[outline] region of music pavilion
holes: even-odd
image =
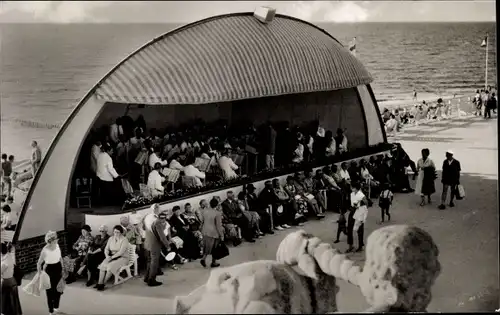
[[[264,16],[257,13],[238,13],[212,17],[181,27],[152,40],[130,55],[117,65],[90,90],[69,116],[53,141],[32,184],[23,206],[14,239],[17,247],[17,260],[22,261],[24,266],[32,265],[44,244],[43,235],[49,230],[60,231],[60,241],[64,242],[70,193],[74,178],[73,174],[83,144],[91,129],[110,123],[125,113],[135,119],[141,113],[151,128],[158,128],[200,118],[206,121],[225,119],[230,123],[245,118],[257,123],[288,120],[294,126],[317,119],[326,130],[346,129],[350,149],[368,147],[387,142],[377,105],[370,85],[372,78],[360,61],[327,32],[310,23],[264,10]],[[226,190],[240,191],[242,186],[222,188],[217,191],[165,203],[160,206],[165,209],[188,202],[196,206],[200,199],[215,195],[225,196]],[[85,214],[85,221],[95,232],[100,224],[116,225],[123,213],[104,215]],[[262,181],[253,183],[259,192],[263,185]],[[148,212],[148,207],[136,213]]]

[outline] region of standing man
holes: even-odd
[[[97,167],[96,176],[98,177],[99,181],[101,203],[104,205],[111,205],[117,201],[116,198],[118,197],[117,190],[114,180],[120,176],[115,169],[113,165],[113,162],[111,157],[113,149],[107,144],[99,155],[97,161]]]
[[[2,186],[1,193],[3,197],[3,195],[5,187],[7,187],[7,199],[11,198],[12,192],[12,177],[11,179],[12,171],[12,163],[7,158],[7,154],[2,154],[1,159],[2,163]]]
[[[276,140],[277,134],[272,125],[271,122],[268,122],[268,129],[266,135],[265,147],[266,161],[266,168],[270,170],[274,169],[275,164],[274,161],[275,152],[276,144]]]
[[[442,193],[441,204],[439,207],[440,210],[443,210],[447,207],[445,206],[448,192],[450,189],[450,201],[449,206],[454,207],[453,201],[457,191],[457,187],[460,183],[460,178],[461,166],[459,161],[453,158],[453,153],[450,149],[446,153],[446,158],[443,163],[442,170],[442,179],[443,189]]]
[[[159,213],[159,207],[156,203],[153,207],[154,212],[149,214],[144,218],[145,232],[145,238],[144,247],[146,251],[147,265],[144,281],[147,285],[152,287],[162,285],[162,283],[156,280],[156,276],[160,274],[160,261],[161,251],[163,247],[169,248],[170,242],[164,231],[167,227],[167,214],[164,212]]]
[[[42,154],[41,150],[38,145],[37,141],[35,141],[33,140],[31,144],[32,150],[31,162],[32,170],[33,177],[34,177],[41,164]]]

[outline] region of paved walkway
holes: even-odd
[[[440,249],[440,259],[443,270],[434,287],[433,300],[428,311],[446,312],[489,311],[499,308],[498,259],[497,164],[497,120],[470,119],[464,120],[454,120],[437,122],[424,126],[406,128],[397,138],[415,162],[419,157],[421,148],[428,147],[436,164],[440,168],[446,150],[451,149],[455,152],[456,158],[461,161],[463,172],[462,183],[465,187],[467,196],[464,200],[457,202],[456,208],[440,211],[436,208],[440,193],[435,194],[433,206],[419,207],[419,197],[412,194],[397,194],[392,211],[394,223],[412,224],[424,228],[433,236]],[[68,314],[131,314],[164,313],[168,312],[171,300],[176,294],[186,294],[207,280],[209,272],[201,267],[197,261],[183,266],[177,271],[168,270],[159,280],[164,282],[163,286],[155,288],[146,287],[141,279],[133,279],[124,284],[101,293],[85,287],[83,283],[72,284],[63,295],[61,309]],[[231,250],[231,256],[221,262],[223,266],[259,259],[273,259],[279,243],[287,233],[286,230],[259,240],[254,244],[243,244]],[[338,303],[340,311],[353,312],[364,310],[367,306],[359,291],[348,284],[341,282]],[[335,215],[330,215],[325,220],[308,222],[304,229],[327,241],[332,241],[336,232]],[[44,297],[36,298],[20,293],[25,315],[38,314],[46,310]],[[372,207],[366,227],[366,235],[380,226],[376,224],[379,216],[378,208]],[[364,253],[352,254],[351,258],[362,264]],[[338,248],[346,250],[345,238]],[[422,139],[436,139],[436,141],[427,141]],[[442,188],[437,181],[437,189]]]

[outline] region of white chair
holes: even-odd
[[[134,276],[138,276],[138,256],[136,253],[136,245],[134,245],[130,244],[128,249],[129,259],[128,263],[124,266],[120,268],[116,274],[114,274],[114,285],[118,285],[121,284],[130,279]],[[127,276],[123,277],[122,278],[121,274],[125,271],[126,275]],[[133,274],[132,271],[132,267],[133,269]]]

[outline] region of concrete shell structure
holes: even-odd
[[[353,132],[351,138],[365,146],[386,142],[385,133],[371,88],[372,77],[361,63],[331,35],[314,25],[288,16],[276,15],[273,21],[267,24],[261,23],[249,13],[239,13],[210,18],[187,25],[154,39],[133,53],[115,67],[87,93],[68,118],[50,146],[24,203],[14,241],[25,240],[43,235],[47,230],[62,231],[66,226],[65,212],[68,206],[72,176],[82,145],[94,123],[99,120],[107,103],[124,108],[130,105],[144,105],[151,109],[172,106],[192,106],[289,95],[338,92],[332,95],[342,106],[328,117],[338,117],[333,126],[350,128]],[[280,112],[276,110],[275,117],[286,114],[292,109],[284,104]],[[324,109],[330,106],[328,99],[323,102]],[[321,118],[323,114],[318,111],[315,115]],[[309,110],[301,110],[302,115]],[[349,111],[357,113],[354,117]]]

